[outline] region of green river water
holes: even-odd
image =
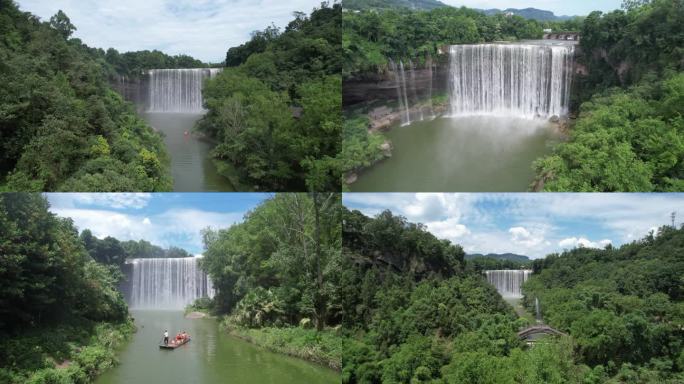
[[[441,117],[433,120],[428,120],[394,128],[384,134],[393,144],[392,157],[383,161],[360,173],[358,180],[350,186],[352,192],[517,192],[526,191],[534,178],[533,161],[539,157],[549,153],[560,137],[552,125],[544,121],[495,117],[470,117],[448,118]]]
[[[235,190],[229,181],[218,173],[209,155],[212,145],[208,142],[201,140],[191,134],[194,124],[203,116],[199,114],[179,113],[157,113],[145,112],[140,115],[155,129],[163,133],[167,151],[171,158],[171,173],[174,180],[173,191],[182,192],[229,192]]]
[[[302,360],[270,352],[220,331],[216,319],[186,319],[181,311],[135,310],[131,312],[138,330],[130,341],[118,354],[120,365],[106,372],[96,380],[96,384],[134,384],[173,383],[184,384],[207,383],[245,384],[256,383],[270,384],[329,383],[338,383],[342,380],[337,372]],[[163,350],[158,348],[164,329],[168,329],[170,334],[174,334],[181,330],[187,331],[193,338],[190,342],[174,350]]]

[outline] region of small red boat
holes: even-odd
[[[170,340],[168,344],[160,344],[159,347],[161,349],[170,349],[172,350],[177,348],[187,343],[192,339],[189,336],[179,341],[175,340]]]

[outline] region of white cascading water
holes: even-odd
[[[408,125],[415,121],[423,121],[426,116],[425,109],[427,109],[429,119],[434,119],[434,112],[432,106],[432,61],[428,58],[426,61],[426,67],[425,71],[428,77],[425,89],[419,89],[418,82],[416,76],[417,71],[413,63],[409,60],[408,68],[405,68],[403,61],[399,60],[398,65],[391,59],[389,60],[390,68],[394,76],[397,92],[397,97],[401,119],[401,125]]]
[[[564,115],[568,113],[570,88],[573,70],[574,52],[574,45],[496,44],[478,44],[474,45],[450,45],[450,110],[452,116],[483,115],[511,116],[529,119]]]
[[[522,298],[521,286],[529,277],[532,273],[532,270],[487,270],[485,273],[488,282],[494,286],[501,296],[508,298]]]
[[[211,279],[198,266],[198,257],[189,257],[187,258],[146,258],[129,260],[132,265],[130,281],[129,306],[134,309],[182,309],[187,305],[199,298],[206,297],[212,298],[215,294]]]
[[[148,71],[148,86],[149,90],[148,111],[153,112],[190,113],[204,113],[202,93],[203,82],[205,78],[214,76],[221,71],[221,68],[193,68],[191,69],[152,69]]]
[[[401,113],[401,124],[406,125],[411,123],[407,93],[406,86],[406,80],[403,62],[399,60],[399,65],[398,67],[394,61],[390,59],[390,64],[392,72],[394,73],[395,81],[397,85],[397,95],[400,109]]]

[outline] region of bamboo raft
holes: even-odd
[[[192,339],[189,337],[185,338],[185,339],[178,343],[171,343],[171,341],[167,344],[160,344],[159,347],[161,349],[169,349],[173,350],[189,342]]]

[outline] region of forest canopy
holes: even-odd
[[[340,287],[344,327],[349,336],[343,352],[343,383],[671,383],[680,383],[684,378],[682,277],[684,273],[684,229],[662,228],[639,241],[618,248],[608,247],[604,250],[580,248],[560,255],[553,254],[532,263],[534,272],[523,286],[527,311],[534,311],[534,298],[539,298],[545,322],[564,332],[566,336],[548,337],[530,347],[515,333],[530,325],[529,316],[518,317],[511,307],[485,279],[480,268],[464,262],[461,247],[437,239],[422,226],[386,211],[372,218],[343,207],[343,260]]]
[[[219,143],[212,153],[219,169],[228,169],[234,185],[249,189],[278,191],[295,190],[340,191],[340,175],[337,156],[341,146],[341,58],[339,49],[341,32],[341,5],[323,3],[308,16],[299,12],[283,31],[273,27],[254,33],[250,41],[228,50],[225,70],[207,82],[204,91],[205,105],[208,111],[196,128]]]
[[[102,50],[87,47],[78,39],[69,37],[76,28],[61,11],[45,23],[29,13],[21,12],[12,0],[0,0],[0,115],[0,190],[47,191],[163,191],[171,190],[171,179],[168,168],[169,160],[161,136],[135,115],[133,107],[109,87],[107,67]]]
[[[573,86],[575,104],[579,104],[579,117],[572,127],[569,140],[559,144],[551,155],[536,161],[537,183],[546,191],[684,191],[684,72],[684,6],[681,1],[655,0],[651,2],[636,2],[626,10],[618,10],[605,14],[593,12],[584,20],[580,44],[582,52],[577,61],[586,68],[586,75],[577,75]]]
[[[343,12],[344,26],[342,41],[343,59],[343,78],[359,77],[387,70],[390,59],[409,61],[420,64],[428,57],[437,57],[441,47],[446,45],[489,42],[497,40],[512,40],[542,38],[542,23],[517,16],[508,17],[503,14],[487,16],[477,10],[466,8],[443,7],[427,11],[413,11],[409,9],[369,10],[358,12]]]

